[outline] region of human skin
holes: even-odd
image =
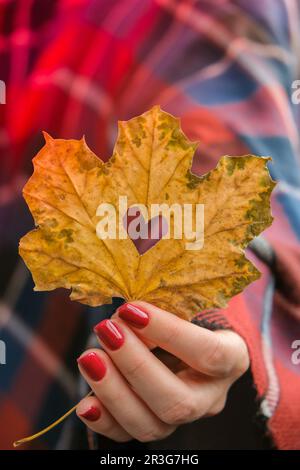
[[[249,356],[246,344],[238,334],[229,330],[211,331],[181,319],[174,315],[145,302],[136,301],[125,305],[118,309],[111,319],[100,322],[95,328],[102,349],[91,349],[84,352],[78,360],[79,370],[95,394],[82,399],[77,408],[76,413],[89,428],[118,442],[124,442],[134,439],[144,442],[159,440],[168,436],[180,425],[205,417],[218,414],[224,408],[229,388],[249,368]]]

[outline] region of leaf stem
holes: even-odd
[[[34,440],[38,438],[46,433],[55,427],[59,424],[75,411],[75,410],[78,405],[78,402],[76,405],[71,408],[71,409],[58,419],[54,422],[48,426],[37,433],[33,435],[23,438],[14,442],[13,443],[13,447],[17,447],[26,443]],[[93,394],[93,391],[90,391],[86,396],[85,399]]]

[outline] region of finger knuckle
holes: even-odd
[[[177,425],[193,421],[197,416],[199,411],[194,400],[190,398],[184,398],[177,401],[167,408],[161,412],[160,417],[162,420],[164,422],[171,425]]]
[[[141,433],[138,439],[141,442],[146,442],[159,441],[166,438],[168,436],[175,430],[175,426],[167,426],[163,425],[165,426],[158,426],[154,428],[149,431]]]
[[[156,440],[155,436],[152,432],[150,433],[146,433],[139,436],[137,438],[138,441],[144,443],[151,442]]]
[[[142,434],[141,432],[137,438],[139,441],[144,443],[146,442],[150,442],[160,440],[167,436],[166,430],[159,427],[146,431],[147,432],[143,431]]]
[[[112,422],[109,421],[109,422],[100,421],[97,426],[97,432],[102,434],[108,437],[113,436],[116,434],[117,428],[116,424]]]
[[[237,378],[242,376],[248,369],[250,365],[249,355],[246,347],[245,347],[239,352],[238,357],[238,359],[234,367],[234,376]]]
[[[226,397],[222,397],[221,399],[216,402],[210,410],[209,413],[210,416],[214,416],[219,414],[224,410],[226,402]]]
[[[236,361],[236,354],[232,352],[232,344],[228,340],[228,339],[221,335],[216,332],[216,341],[214,347],[209,356],[207,360],[208,367],[211,374],[221,378],[225,378],[233,375],[233,373]]]
[[[119,436],[115,436],[113,440],[116,442],[123,443],[125,443],[131,441],[133,438],[131,436],[123,435],[117,435]]]
[[[220,376],[226,375],[229,371],[231,369],[232,365],[228,363],[225,359],[225,350],[223,342],[220,336],[216,334],[215,339],[216,337],[214,346],[212,350],[209,354],[206,360],[207,365],[212,374]]]
[[[93,426],[93,430],[102,435],[112,439],[117,442],[127,442],[133,439],[132,438],[132,437],[126,433],[121,431],[121,430],[118,425],[111,421],[109,422],[102,422],[100,421],[96,427],[96,430]]]
[[[106,387],[101,388],[101,398],[102,400],[109,409],[113,409],[116,403],[122,403],[123,400],[124,402],[124,394],[122,390],[113,390],[113,391]]]
[[[124,375],[127,377],[130,382],[136,380],[134,379],[140,375],[140,371],[145,368],[146,364],[147,361],[143,358],[140,359],[138,359],[132,364],[130,364],[126,365],[126,367],[124,371]]]
[[[175,338],[176,339],[179,335],[180,333],[179,328],[179,324],[171,324],[173,325],[169,325],[169,328],[163,332],[163,336],[162,341],[164,344],[172,344]]]

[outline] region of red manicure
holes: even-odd
[[[149,317],[147,313],[141,308],[136,306],[129,303],[126,303],[119,307],[117,311],[119,316],[125,321],[137,328],[144,328],[149,322]]]
[[[97,408],[93,406],[90,407],[90,408],[83,413],[79,414],[80,417],[82,417],[87,420],[92,422],[96,421],[100,418],[101,414],[100,410]]]
[[[106,372],[106,366],[105,364],[99,357],[95,352],[91,352],[85,354],[77,359],[77,361],[84,370],[89,377],[94,381],[98,381],[102,379],[104,376]]]
[[[119,326],[115,323],[110,320],[104,320],[95,326],[94,331],[102,342],[111,350],[116,350],[120,348],[123,344],[125,339],[123,334]]]

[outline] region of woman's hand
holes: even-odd
[[[221,411],[225,405],[228,389],[249,367],[249,358],[245,341],[237,334],[226,329],[214,332],[188,322],[145,302],[135,302],[122,305],[113,316],[112,320],[104,320],[95,327],[95,331],[104,350],[96,349],[85,351],[78,360],[80,371],[96,395],[82,399],[77,408],[77,414],[89,428],[116,441],[124,442],[134,438],[143,442],[163,439],[174,431],[178,425],[190,422],[205,416],[215,415]],[[156,346],[167,352],[163,360],[154,354]]]

